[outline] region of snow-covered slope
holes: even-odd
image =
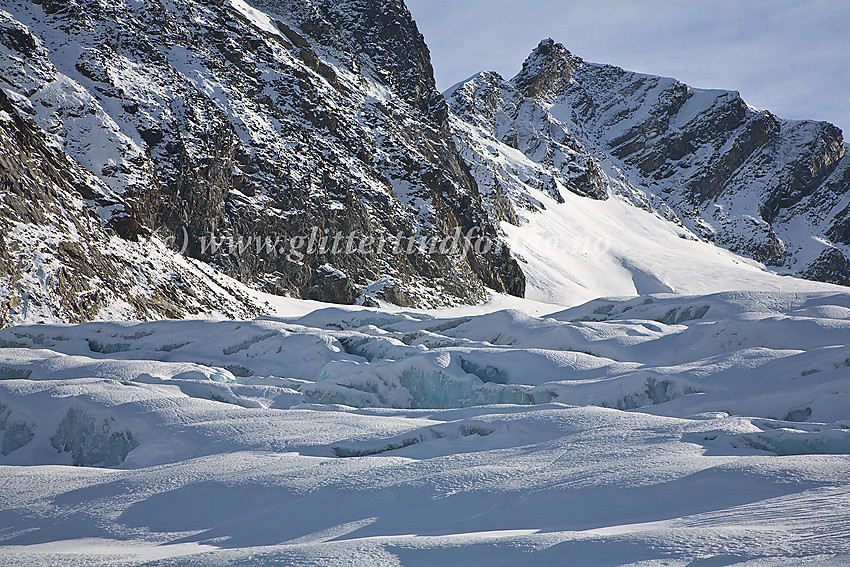
[[[696,238],[687,229],[615,196],[605,200],[590,199],[565,191],[559,204],[543,192],[526,189],[543,208],[535,213],[522,212],[522,225],[502,224],[512,251],[526,275],[526,298],[565,306],[574,305],[602,296],[628,296],[655,293],[705,294],[731,290],[769,291],[841,291],[845,287],[778,275],[758,262]]]
[[[15,240],[12,253],[0,244],[2,294],[31,310],[43,304],[45,312],[60,320],[88,319],[118,303],[133,304],[124,263],[81,254],[79,262],[55,252],[59,242],[109,256],[114,248],[104,242],[113,236],[141,244],[117,247],[148,250],[155,267],[142,262],[134,267],[143,281],[163,274],[187,295],[185,303],[172,293],[168,309],[151,300],[129,310],[134,317],[177,316],[194,312],[191,296],[206,297],[206,285],[183,279],[160,249],[164,241],[248,285],[269,292],[342,303],[384,300],[399,304],[427,306],[478,301],[486,297],[485,287],[517,295],[523,293],[523,276],[490,223],[448,131],[446,103],[435,88],[426,46],[404,5],[389,1],[367,6],[357,2],[267,2],[254,8],[241,1],[182,0],[162,3],[115,0],[5,2],[0,11],[1,118],[10,138],[33,139],[33,144],[3,144],[0,172],[9,182],[0,187],[0,240]],[[364,238],[443,238],[474,227],[497,243],[492,250],[408,255],[355,249],[353,254],[313,250],[293,259],[288,252],[293,238],[356,235],[358,245]],[[28,281],[52,270],[51,263],[67,268],[72,284],[86,289],[87,271],[99,272],[112,297],[91,295],[94,307],[77,309],[68,290],[46,292]],[[50,200],[20,184],[44,184],[36,168],[8,167],[19,157],[28,164],[46,160],[55,171]],[[78,224],[75,231],[49,224],[44,217],[60,215],[74,202],[74,217],[89,217],[101,226]],[[51,232],[53,254],[29,255],[44,231]],[[21,312],[4,305],[2,320],[21,321]],[[62,294],[66,309],[50,309]],[[218,250],[208,247],[212,239],[226,243]],[[20,208],[38,209],[42,213],[21,215]],[[23,271],[6,266],[23,261]],[[246,245],[233,251],[241,236]]]
[[[726,293],[707,296],[652,295],[628,300],[599,300],[542,318],[511,311],[436,318],[423,313],[327,308],[286,319],[18,326],[0,331],[0,470],[2,478],[0,557],[3,564],[211,565],[350,564],[389,565],[680,565],[845,565],[850,558],[847,478],[850,473],[850,293]]]
[[[469,114],[479,120],[475,125],[454,116],[452,121],[463,157],[476,165],[473,171],[484,194],[526,277],[526,298],[570,306],[602,296],[624,296],[666,292],[700,294],[731,290],[841,290],[838,286],[777,275],[765,265],[700,239],[678,220],[670,208],[660,199],[655,200],[656,207],[636,205],[628,196],[635,192],[616,167],[604,161],[601,166],[574,141],[553,148],[536,147],[547,142],[547,135],[532,129],[532,120],[509,122],[501,111],[488,125],[481,123],[486,112],[477,109]],[[458,87],[450,101],[467,100],[479,105],[488,100],[486,93],[478,92],[462,98],[461,89],[467,92],[481,82],[497,80],[491,72]],[[544,111],[534,99],[524,99],[518,117]],[[495,139],[505,137],[518,140],[523,152]],[[559,133],[569,141],[568,128]],[[505,128],[514,128],[518,131],[506,135]]]
[[[752,264],[689,241],[710,242],[767,265],[774,272],[841,284],[850,282],[846,255],[850,253],[845,227],[850,204],[850,161],[840,130],[827,123],[784,120],[748,107],[736,92],[695,89],[671,79],[633,73],[611,66],[585,62],[551,40],[545,40],[532,52],[518,75],[508,82],[494,72],[483,72],[446,91],[457,147],[470,166],[493,218],[520,226],[507,228],[514,251],[530,262],[523,267],[536,294],[554,292],[559,301],[578,294],[631,293],[628,273],[647,283],[634,285],[652,292],[668,288],[688,292],[738,288],[775,289],[778,281],[754,273]],[[594,255],[601,239],[612,244],[610,254]],[[620,264],[626,268],[600,269],[602,264]],[[624,203],[652,213],[629,210]],[[543,217],[531,213],[546,209]]]
[[[43,133],[23,117],[0,90],[0,203],[0,326],[15,323],[34,323],[59,320],[77,322],[99,318],[159,318],[204,313],[235,317],[252,316],[265,311],[264,304],[251,289],[203,263],[179,254],[157,237],[135,242],[124,239],[105,227],[92,204],[109,202],[110,188],[65,155],[49,146]]]

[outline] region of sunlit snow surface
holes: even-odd
[[[18,326],[0,330],[0,561],[4,565],[734,565],[848,565],[850,554],[850,293],[733,292],[704,296],[654,295],[622,300],[603,299],[542,317],[511,310],[446,316],[347,308],[325,308],[287,319]]]

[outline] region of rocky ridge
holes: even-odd
[[[706,240],[761,262],[776,272],[845,285],[850,281],[847,258],[850,253],[850,158],[840,130],[827,122],[782,119],[767,111],[750,108],[737,92],[696,89],[672,79],[630,72],[614,66],[586,62],[549,38],[533,51],[516,77],[507,81],[494,72],[481,73],[447,91],[456,141],[487,199],[497,204],[505,194],[524,211],[540,210],[533,191],[543,189],[556,198],[563,189],[596,198],[616,195],[682,226],[687,237]],[[492,217],[517,224],[516,214],[494,205]]]

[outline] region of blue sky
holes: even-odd
[[[749,104],[788,118],[807,118],[830,121],[845,130],[845,140],[850,137],[850,0],[716,0],[712,1],[672,0],[615,1],[609,0],[574,1],[564,0],[406,0],[430,48],[439,89],[443,90],[481,70],[495,70],[510,79],[521,67],[522,62],[539,40],[549,36],[565,45],[573,53],[589,61],[609,63],[632,70],[674,77],[696,87],[738,90]]]

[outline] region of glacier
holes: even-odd
[[[845,565],[850,559],[850,486],[850,345],[850,292],[736,292],[699,295],[653,294],[627,298],[601,298],[567,309],[504,296],[481,306],[424,311],[297,303],[291,313],[248,320],[197,320],[14,326],[0,330],[0,475],[2,479],[0,555],[4,564],[157,565],[429,565],[563,565],[566,559],[582,565]]]

